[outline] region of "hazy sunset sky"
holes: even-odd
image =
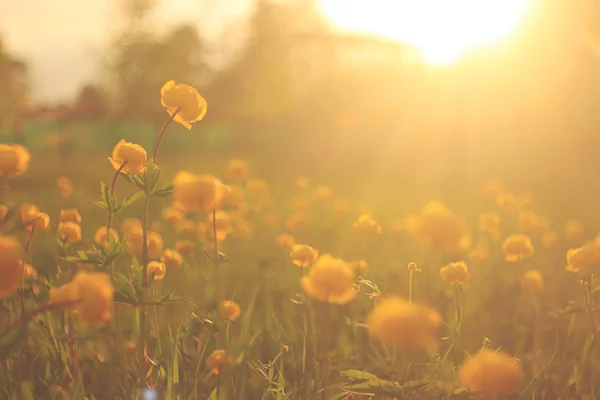
[[[115,15],[117,0],[0,0],[0,34],[9,50],[27,62],[30,68],[33,98],[37,101],[48,102],[68,100],[74,96],[79,86],[97,76],[103,49],[107,42],[118,27]],[[158,30],[183,21],[195,23],[205,35],[219,35],[225,27],[229,27],[248,12],[252,0],[161,0],[152,19]]]

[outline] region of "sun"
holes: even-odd
[[[498,42],[510,34],[524,16],[532,0],[320,0],[321,11],[334,26],[342,30],[355,31],[401,41],[418,48],[427,61],[434,64],[447,64],[457,60],[466,52]]]

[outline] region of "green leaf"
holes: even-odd
[[[365,371],[357,370],[345,370],[340,372],[341,377],[346,377],[352,380],[360,381],[369,380],[375,380],[379,379],[378,377],[372,374]]]
[[[136,186],[140,189],[145,191],[145,189],[144,176],[140,174],[122,174],[123,178],[125,179],[132,184]]]
[[[555,309],[548,312],[548,315],[555,318],[585,311],[585,308],[572,304],[567,304],[567,305],[561,308]]]
[[[104,201],[93,201],[93,204],[98,207],[107,210],[109,210],[109,205]]]
[[[158,302],[163,303],[170,303],[179,301],[184,300],[189,298],[189,296],[184,297],[176,294],[175,293],[176,288],[175,288],[171,290],[166,294],[159,299]]]
[[[136,306],[138,301],[138,297],[134,286],[129,276],[119,273],[117,273],[113,279],[113,283],[115,287],[114,300],[120,302],[130,304]]]
[[[0,361],[7,357],[14,348],[21,342],[27,338],[27,328],[28,322],[23,322],[11,328],[8,332],[4,333],[2,337],[0,337]]]
[[[173,184],[170,182],[166,182],[162,184],[157,186],[156,186],[151,194],[152,197],[166,197],[170,196],[173,192]]]
[[[153,194],[160,177],[160,169],[154,163],[150,157],[147,161],[146,168],[144,175],[144,188],[145,192],[149,195]]]
[[[141,198],[144,193],[143,191],[139,191],[141,192],[137,192],[133,195],[124,199],[119,205],[115,213],[119,213],[135,204],[135,202]]]

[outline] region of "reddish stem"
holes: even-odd
[[[177,114],[181,111],[181,107],[178,107],[168,120],[166,121],[161,130],[157,141],[155,147],[153,155],[153,162],[156,164],[158,158],[160,147],[166,133],[167,129]]]

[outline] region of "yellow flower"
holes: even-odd
[[[189,254],[193,252],[196,246],[195,243],[189,240],[179,240],[178,242],[177,240],[175,247],[176,247],[176,251],[180,253],[182,255]]]
[[[92,272],[88,272],[81,270],[74,276],[73,283],[77,286],[78,296],[81,300],[76,307],[76,312],[79,318],[84,322],[90,324],[101,324],[107,321],[111,318],[113,310],[113,302],[114,288],[108,275],[104,273]]]
[[[174,195],[175,201],[187,211],[194,212],[208,212],[219,207],[227,193],[228,189],[220,180],[213,176],[207,174],[195,175],[185,171],[179,171],[175,177],[174,182]]]
[[[225,204],[232,207],[236,207],[240,205],[244,200],[245,193],[243,186],[232,184],[234,185],[228,185],[229,190],[227,190],[227,193],[224,199]]]
[[[400,233],[416,234],[418,232],[420,225],[420,220],[418,216],[410,215],[395,221],[392,228],[395,232]]]
[[[183,259],[181,254],[177,250],[169,249],[165,249],[163,255],[161,259],[167,268],[172,269],[180,267],[183,263]]]
[[[478,355],[467,360],[458,370],[458,376],[461,383],[471,391],[504,396],[514,394],[518,392],[524,380],[524,375],[521,363],[516,359],[501,351],[494,351],[487,349],[482,349]]]
[[[407,267],[410,271],[415,272],[422,272],[421,268],[419,268],[415,262],[409,262],[408,266]]]
[[[46,231],[49,227],[49,218],[48,214],[40,212],[37,206],[31,204],[25,203],[20,208],[20,213],[23,224],[28,230],[34,229],[38,231]]]
[[[292,247],[295,243],[295,239],[291,234],[285,233],[281,233],[276,239],[276,243],[281,247]]]
[[[534,248],[530,238],[528,236],[520,234],[512,235],[505,239],[502,245],[502,248],[505,254],[505,260],[509,262],[515,262],[520,261],[532,255],[534,251]]]
[[[58,178],[57,182],[57,186],[59,190],[59,192],[63,197],[67,197],[71,195],[73,191],[73,183],[68,177],[62,176]]]
[[[207,101],[199,94],[195,88],[185,84],[177,83],[173,80],[169,80],[161,89],[161,102],[171,116],[175,115],[173,120],[191,130],[191,123],[202,120],[206,113],[207,109]]]
[[[213,238],[215,229],[216,229],[216,236],[218,241],[223,241],[232,230],[231,221],[229,214],[225,211],[221,210],[217,210],[214,214],[215,219],[213,217],[213,213],[209,214],[208,220],[206,224],[206,228],[210,238]]]
[[[58,229],[58,233],[60,238],[66,242],[71,244],[79,242],[82,238],[81,226],[73,222],[65,222],[59,224]]]
[[[0,236],[0,299],[4,299],[12,295],[18,288],[22,279],[24,271],[24,266],[22,262],[23,251],[20,243],[15,239],[9,236]]]
[[[343,215],[349,212],[349,207],[348,203],[344,200],[335,200],[332,207],[332,212],[336,215]]]
[[[539,271],[535,270],[528,270],[521,279],[521,283],[524,288],[532,292],[538,292],[543,290],[544,286],[544,280],[542,275]]]
[[[582,247],[568,250],[566,255],[567,263],[566,270],[572,272],[578,272],[588,270],[593,267],[597,266],[600,260],[599,252],[594,247],[589,245]]]
[[[543,246],[548,249],[553,248],[558,242],[559,237],[557,232],[553,230],[549,230],[544,232],[541,239],[542,243]]]
[[[381,234],[382,230],[381,226],[368,214],[361,214],[358,220],[353,223],[353,228],[357,231],[365,234],[376,235]]]
[[[224,372],[230,366],[231,362],[230,358],[225,350],[214,350],[211,354],[206,361],[206,365],[215,375],[219,375],[219,374]]]
[[[470,276],[467,266],[465,262],[460,261],[451,263],[441,268],[440,272],[442,280],[450,285],[455,286],[462,282],[466,281]]]
[[[307,245],[295,244],[291,246],[290,256],[292,261],[295,265],[301,267],[307,267],[311,264],[317,259],[318,255],[318,251],[312,247]]]
[[[490,251],[488,242],[484,240],[479,240],[474,247],[469,250],[468,255],[469,259],[476,261],[484,261],[488,259]]]
[[[246,182],[246,191],[249,196],[255,199],[262,199],[268,196],[270,189],[268,183],[262,179],[258,179],[254,178],[256,179],[251,179]]]
[[[335,258],[329,254],[324,254],[316,260],[310,269],[308,276],[303,277],[301,281],[301,286],[308,295],[319,301],[337,304],[345,304],[352,300],[356,295],[354,288],[355,275],[351,266],[347,263],[341,260]]]
[[[238,180],[242,180],[248,177],[249,171],[248,163],[244,159],[234,158],[229,161],[226,166],[225,169],[226,176],[231,179]]]
[[[297,212],[290,215],[285,219],[284,224],[285,229],[293,232],[296,231],[301,230],[309,226],[311,222],[310,218],[306,214],[298,213]]]
[[[81,224],[82,220],[82,218],[78,210],[79,209],[63,209],[65,210],[61,210],[59,220],[61,223],[64,222],[72,222],[77,224]]]
[[[318,185],[320,186],[315,187],[313,191],[313,199],[320,202],[325,202],[331,200],[333,197],[333,191],[329,186],[323,185]]]
[[[141,234],[142,228],[142,224],[140,220],[136,218],[125,218],[121,225],[121,230],[124,236],[129,236],[133,234],[137,234],[137,233]]]
[[[482,213],[479,218],[480,230],[484,232],[488,233],[494,237],[499,237],[501,232],[501,224],[502,220],[500,214],[494,212]]]
[[[101,226],[96,232],[94,236],[94,242],[102,246],[107,246],[108,243],[107,238],[107,227],[105,226]],[[115,242],[119,242],[119,236],[118,232],[114,229],[111,228],[110,231],[111,236],[114,238]]]
[[[517,216],[517,223],[520,231],[525,232],[529,232],[534,231],[538,229],[546,227],[546,221],[534,212],[530,210],[525,210],[519,212]]]
[[[183,218],[178,221],[175,225],[175,231],[179,234],[185,236],[191,236],[195,234],[196,232],[196,227],[197,229],[196,223],[192,220],[187,218]]]
[[[508,192],[504,192],[499,194],[496,198],[496,202],[499,208],[503,211],[507,213],[515,213],[518,209],[518,200],[512,193]]]
[[[432,201],[424,207],[421,214],[417,236],[421,238],[431,245],[436,247],[440,247],[447,251],[454,252],[466,250],[469,244],[469,237],[464,219],[451,210],[442,203],[438,201]]]
[[[371,338],[384,343],[400,347],[409,347],[428,350],[437,348],[438,337],[437,332],[439,326],[442,322],[440,315],[435,311],[424,306],[416,304],[412,304],[402,298],[396,297],[388,297],[376,306],[368,317],[367,324]]]
[[[173,206],[169,206],[171,207],[167,207],[162,210],[162,218],[166,221],[174,225],[176,224],[185,218],[185,214],[180,210]]]
[[[30,158],[30,154],[24,147],[15,144],[11,145],[5,144],[0,144],[0,176],[7,177],[16,176],[22,174],[28,169]]]
[[[152,262],[148,263],[147,270],[147,276],[151,277],[152,275],[154,280],[161,280],[165,277],[166,271],[166,267],[164,263],[156,261],[150,261]]]
[[[231,300],[225,300],[220,302],[218,313],[223,317],[232,321],[236,320],[240,316],[241,312],[240,306],[235,302]]]
[[[579,239],[583,235],[584,227],[583,222],[579,220],[575,219],[570,219],[565,222],[564,231],[565,238],[568,240],[575,240]]]
[[[115,170],[119,170],[124,163],[126,163],[121,172],[128,174],[136,174],[145,172],[147,157],[146,152],[140,145],[127,142],[122,138],[113,149],[112,157],[108,158],[111,164]]]
[[[76,306],[76,302],[80,300],[78,288],[76,284],[72,282],[60,286],[57,288],[51,288],[49,291],[49,296],[48,303],[55,305],[60,304],[67,303],[70,305],[60,308],[66,309],[75,310]]]
[[[310,178],[304,175],[301,175],[297,177],[295,181],[295,186],[299,189],[305,189],[309,187],[310,185]]]
[[[151,259],[157,259],[161,257],[163,252],[163,241],[161,236],[158,232],[150,231],[147,238],[148,256]],[[143,233],[141,229],[138,231],[132,231],[128,237],[127,248],[129,253],[138,257],[138,258],[142,256],[143,248]]]

